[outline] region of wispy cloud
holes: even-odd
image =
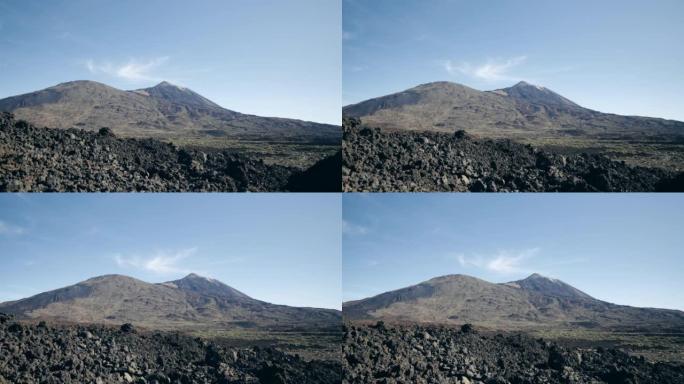
[[[25,233],[26,231],[25,229],[19,226],[8,223],[4,221],[0,220],[0,235],[21,235]]]
[[[532,272],[525,266],[525,262],[531,258],[535,257],[539,252],[540,248],[532,248],[518,251],[500,250],[492,255],[477,255],[467,256],[463,254],[459,254],[453,255],[462,267],[473,267],[487,270],[496,273],[506,275],[527,272]]]
[[[503,81],[501,80],[511,81],[522,80],[522,78],[511,74],[511,70],[526,62],[527,56],[519,56],[504,60],[498,59],[491,59],[484,63],[476,65],[466,62],[462,62],[458,63],[450,60],[447,60],[442,63],[445,70],[452,75],[462,74],[471,77],[487,81]]]
[[[345,220],[343,220],[342,225],[342,230],[343,234],[348,235],[365,235],[370,231],[367,227],[349,222]]]
[[[354,34],[348,31],[343,31],[342,34],[342,39],[345,40],[350,40],[354,38]]]
[[[146,60],[132,59],[125,63],[121,64],[114,64],[110,62],[106,62],[98,63],[91,59],[87,60],[85,63],[86,68],[93,74],[103,74],[116,77],[130,81],[160,81],[164,79],[153,73],[160,67],[167,63],[169,59],[168,55]]]
[[[138,269],[158,274],[190,273],[191,270],[184,268],[180,265],[181,261],[193,255],[197,252],[197,248],[190,248],[176,251],[157,251],[150,255],[142,256],[138,255],[124,256],[118,254],[113,257],[118,266],[124,268],[131,268]]]

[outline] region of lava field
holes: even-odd
[[[148,332],[139,331],[129,324],[116,328],[97,326],[34,324],[14,321],[9,315],[0,314],[0,383],[100,383],[148,383],[152,384],[175,383],[340,383],[340,362],[315,360],[305,361],[297,356],[292,356],[271,348],[234,348],[176,333]]]
[[[602,155],[592,154],[563,155],[551,153],[509,140],[476,139],[461,130],[452,134],[410,131],[388,131],[362,126],[358,119],[346,118],[343,124],[343,190],[347,192],[471,191],[476,192],[555,191],[559,192],[684,191],[684,174],[657,169],[630,166]]]
[[[52,129],[35,127],[21,120],[15,120],[12,114],[3,112],[0,116],[0,191],[17,192],[79,192],[132,191],[167,192],[202,191],[271,191],[304,190],[310,192],[340,190],[339,182],[332,184],[327,180],[306,177],[335,162],[327,158],[312,166],[313,171],[275,165],[267,165],[261,160],[224,150],[201,150],[181,147],[153,139],[116,138],[107,127],[96,132],[74,129]]]
[[[622,384],[633,383],[684,383],[684,366],[664,363],[651,363],[640,357],[631,356],[619,350],[600,348],[570,348],[554,343],[520,334],[482,334],[467,324],[458,329],[440,326],[402,325],[387,325],[379,321],[376,325],[346,324],[343,358],[344,383],[428,383],[479,384],[600,383]]]

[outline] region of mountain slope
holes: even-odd
[[[66,287],[43,293],[24,299],[0,304],[0,311],[26,318],[50,319],[69,322],[106,323],[120,324],[128,322],[156,329],[168,329],[201,328],[214,329],[240,326],[254,328],[291,327],[302,328],[325,328],[338,326],[341,318],[339,311],[325,309],[293,307],[272,304],[254,299],[218,281],[191,274],[182,279],[158,284],[151,284],[127,276],[115,275],[100,276]]]
[[[127,91],[120,90],[94,81],[72,81],[27,94],[10,97],[0,100],[0,111],[12,112],[17,117],[38,126],[64,129],[73,127],[94,130],[108,126],[118,135],[134,137],[178,138],[201,137],[222,137],[255,140],[278,140],[304,142],[338,142],[342,132],[338,126],[291,119],[258,116],[243,114],[223,108],[191,90],[164,82],[150,88]]]
[[[456,324],[473,323],[488,326],[514,329],[548,327],[578,327],[607,329],[614,328],[643,328],[651,327],[684,329],[684,311],[632,307],[616,305],[598,300],[561,281],[534,274],[525,279],[501,284],[496,284],[465,275],[450,275],[435,278],[410,287],[384,293],[370,298],[344,303],[343,312],[345,319],[355,320],[374,319],[415,322],[452,323]]]
[[[427,130],[449,132],[461,129],[471,133],[494,137],[525,138],[538,136],[555,137],[567,136],[598,137],[621,137],[625,135],[636,135],[641,138],[664,135],[684,136],[684,122],[647,117],[625,116],[603,113],[584,108],[546,88],[521,82],[511,87],[492,91],[479,91],[459,84],[448,82],[435,82],[422,85],[397,93],[364,101],[343,108],[343,116],[360,118],[365,125],[395,130]]]

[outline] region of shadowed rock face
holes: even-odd
[[[183,383],[320,383],[331,384],[340,382],[340,364],[332,361],[305,361],[270,348],[236,348],[175,333],[157,332],[153,333],[139,332],[133,327],[110,328],[101,326],[63,326],[43,323],[36,325],[16,321],[0,313],[0,383],[156,383],[160,384]]]
[[[622,306],[600,301],[561,281],[534,274],[525,279],[508,283],[496,284],[465,275],[450,275],[435,278],[410,287],[384,293],[370,298],[344,303],[343,313],[346,320],[363,320],[378,319],[402,322],[423,322],[453,324],[473,323],[500,329],[537,329],[551,327],[609,329],[640,329],[661,330],[684,329],[684,311]]]
[[[684,191],[684,173],[628,165],[601,155],[589,154],[560,155],[508,140],[477,139],[463,131],[453,133],[389,131],[363,126],[360,120],[346,118],[344,124],[342,183],[344,192],[466,191],[478,192],[537,191],[583,192],[612,191]]]
[[[366,326],[349,324],[345,328],[345,338],[343,362],[344,382],[351,383],[425,382],[466,384],[477,383],[505,384],[510,383],[661,383],[684,382],[684,366],[661,363],[654,364],[617,350],[571,348],[522,335],[482,335],[466,326],[461,330],[442,327],[428,327],[415,325],[393,326]]]
[[[125,91],[92,81],[72,81],[31,93],[0,99],[0,112],[13,112],[17,117],[40,127],[61,128],[80,128],[88,130],[97,130],[101,127],[109,127],[116,135],[130,137],[180,138],[193,137],[208,138],[220,136],[238,139],[261,140],[277,140],[301,142],[338,142],[341,135],[339,126],[282,118],[262,117],[238,113],[221,107],[191,90],[164,82],[150,88],[129,91]]]
[[[254,299],[218,281],[192,274],[182,279],[158,284],[152,284],[122,275],[106,275],[86,280],[75,285],[36,295],[25,299],[0,304],[0,312],[11,313],[23,318],[56,320],[69,322],[114,324],[129,323],[155,329],[226,329],[230,327],[297,329],[338,329],[341,324],[341,313],[337,310],[292,307],[272,304]]]
[[[288,191],[299,192],[315,191],[318,192],[341,192],[342,168],[342,157],[341,151],[333,155],[319,161],[308,169],[291,177],[287,187]]]
[[[307,173],[294,168],[267,164],[253,156],[235,153],[228,150],[183,148],[153,139],[124,139],[116,137],[109,128],[103,128],[96,132],[73,129],[64,130],[39,128],[20,120],[8,113],[0,113],[0,190],[13,192],[24,191],[38,192],[43,191],[176,191],[283,191],[289,188],[290,178],[295,176],[310,193],[328,188],[326,179],[318,177],[307,177]]]
[[[580,134],[585,137],[613,135],[634,135],[638,137],[664,135],[684,135],[684,122],[653,118],[607,114],[584,108],[546,88],[521,82],[511,87],[492,91],[479,91],[459,84],[448,82],[435,82],[422,85],[397,93],[368,100],[343,108],[343,116],[359,118],[368,126],[400,130],[408,130],[452,132],[461,129],[470,133],[502,137],[534,137],[539,135],[551,137]]]

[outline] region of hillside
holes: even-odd
[[[252,298],[216,280],[191,274],[182,279],[156,284],[147,283],[130,277],[118,275],[107,275],[93,278],[73,285],[12,302],[0,303],[0,312],[14,314],[20,318],[82,323],[113,324],[129,323],[153,329],[180,330],[216,330],[236,328],[259,329],[305,329],[311,331],[318,329],[334,329],[341,325],[341,315],[339,311],[329,309],[303,308],[272,304]]]
[[[580,106],[547,88],[522,82],[508,88],[486,91],[481,91],[451,82],[435,82],[422,85],[397,93],[368,100],[343,107],[343,116],[360,119],[364,125],[390,130],[430,131],[451,133],[461,129],[475,136],[489,138],[505,138],[569,153],[582,152],[596,152],[637,165],[654,166],[677,170],[684,170],[684,151],[681,146],[684,139],[684,122],[649,117],[625,116],[600,112]]]
[[[95,131],[108,126],[115,134],[125,137],[151,137],[161,139],[208,139],[215,138],[245,140],[298,142],[303,143],[338,143],[341,135],[339,126],[275,117],[263,117],[239,113],[223,108],[191,90],[164,82],[150,88],[127,91],[121,90],[93,81],[71,81],[41,90],[0,100],[0,112],[11,112],[19,119],[25,120],[36,126],[62,129],[77,128]]]
[[[503,135],[540,135],[545,134],[579,136],[594,136],[621,135],[631,133],[645,135],[684,135],[684,122],[654,118],[608,114],[584,108],[546,88],[522,82],[511,87],[490,91],[479,91],[460,84],[448,82],[435,82],[422,85],[397,93],[372,99],[344,107],[343,116],[360,118],[364,124],[391,129],[451,132],[462,129],[472,133],[485,133]]]
[[[684,330],[684,311],[633,307],[613,304],[596,299],[561,281],[534,274],[525,279],[501,284],[492,283],[465,275],[451,275],[434,278],[416,285],[384,293],[370,298],[344,303],[343,308],[344,318],[350,320],[373,320],[378,319],[405,322],[422,322],[452,324],[470,323],[500,329],[579,328],[593,329],[652,330]]]

